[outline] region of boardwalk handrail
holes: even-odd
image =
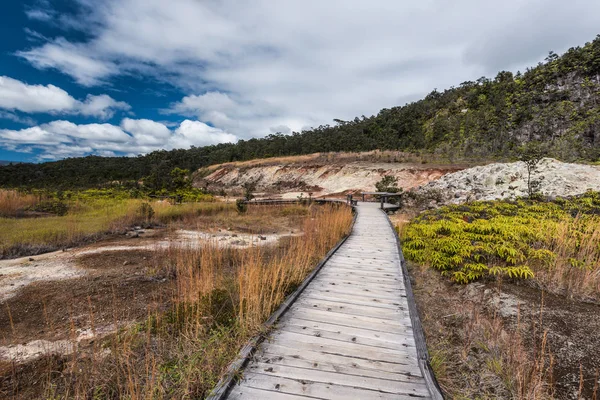
[[[269,318],[264,324],[264,328],[263,332],[252,338],[240,351],[236,360],[230,364],[224,376],[220,380],[212,391],[206,398],[206,400],[225,400],[240,374],[240,371],[246,366],[260,344],[265,339],[268,332],[281,317],[288,311],[291,306],[315,277],[326,263],[344,243],[350,236],[358,215],[354,213],[349,233],[338,242],[325,256],[317,265],[311,273],[293,293],[289,295],[273,314]],[[338,202],[345,203],[342,199]]]
[[[399,253],[400,259],[400,263],[403,275],[406,294],[410,317],[412,325],[419,364],[422,373],[433,400],[443,400],[444,398],[442,391],[436,378],[430,363],[430,357],[428,352],[424,333],[416,305],[409,274],[403,254],[400,239],[398,233],[389,218],[387,220],[394,233]]]

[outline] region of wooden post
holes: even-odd
[[[380,198],[380,207],[383,211],[384,207],[384,198],[382,195]]]
[[[363,191],[362,196],[362,201],[365,202],[365,194]]]

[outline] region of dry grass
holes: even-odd
[[[415,294],[421,313],[432,365],[437,379],[448,398],[457,399],[504,399],[537,400],[554,398],[552,373],[554,365],[554,359],[548,348],[547,337],[542,318],[536,321],[531,326],[523,324],[518,317],[515,325],[508,325],[498,313],[493,310],[484,311],[482,306],[484,302],[483,298],[463,296],[459,293],[431,269],[412,265],[411,274],[416,281]]]
[[[277,157],[219,164],[213,165],[206,168],[206,172],[213,172],[219,168],[228,167],[246,168],[264,166],[268,166],[284,164],[295,164],[300,165],[316,163],[335,164],[341,163],[342,164],[353,162],[372,162],[395,163],[427,164],[444,165],[450,164],[455,165],[457,161],[442,160],[439,155],[427,154],[419,154],[390,150],[372,150],[374,151],[352,153],[348,152],[313,153],[313,154],[293,156]],[[481,160],[474,161],[470,160],[461,160],[460,164],[466,167],[481,164]]]
[[[119,233],[136,224],[151,224],[156,223],[163,224],[188,220],[195,221],[198,216],[205,216],[209,218],[219,214],[236,214],[234,205],[218,202],[192,203],[173,205],[167,202],[157,201],[149,203],[155,213],[153,218],[149,219],[139,214],[139,207],[145,201],[134,199],[96,199],[83,201],[79,200],[68,202],[68,213],[63,216],[50,216],[38,218],[0,218],[0,258],[7,258],[19,256],[32,255],[67,247],[75,246],[87,241],[99,238],[106,234]]]
[[[0,217],[14,217],[18,216],[26,209],[35,206],[39,201],[37,196],[29,194],[24,194],[14,190],[0,190]]]
[[[203,398],[217,382],[239,350],[253,336],[260,332],[262,324],[279,305],[302,281],[329,249],[349,231],[352,216],[349,207],[328,205],[323,207],[270,209],[259,207],[235,218],[270,218],[273,214],[286,213],[290,216],[297,216],[304,235],[287,238],[275,247],[253,247],[246,249],[231,249],[219,247],[217,243],[208,243],[200,248],[170,248],[157,253],[157,265],[162,265],[162,271],[157,275],[171,277],[174,288],[174,297],[168,301],[168,308],[149,308],[147,320],[133,326],[122,327],[116,336],[92,344],[88,351],[80,351],[68,357],[46,357],[41,367],[43,379],[37,374],[35,379],[44,381],[42,398],[87,398],[130,399]],[[93,328],[94,315],[90,312],[90,320]],[[12,374],[19,375],[16,368]]]
[[[551,291],[574,297],[600,301],[600,216],[579,216],[563,220],[549,227],[550,235],[546,247],[556,255],[555,263],[549,268],[539,268],[535,270],[537,280]]]

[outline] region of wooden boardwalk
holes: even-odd
[[[271,334],[259,347],[250,362],[242,372],[243,378],[228,392],[228,399],[339,399],[376,399],[433,398],[419,365],[415,340],[400,261],[400,256],[394,231],[377,203],[359,203],[357,208],[358,215],[351,235],[323,267],[280,320]]]

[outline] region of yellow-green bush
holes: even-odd
[[[448,206],[422,214],[407,225],[403,233],[403,250],[407,259],[433,267],[456,282],[467,283],[487,276],[498,275],[525,279],[534,277],[534,272],[551,270],[566,260],[572,268],[594,271],[599,270],[600,246],[593,247],[589,239],[600,230],[600,193],[589,192],[584,195],[571,199],[560,199],[550,202],[526,200],[508,201],[478,202],[462,205]]]

